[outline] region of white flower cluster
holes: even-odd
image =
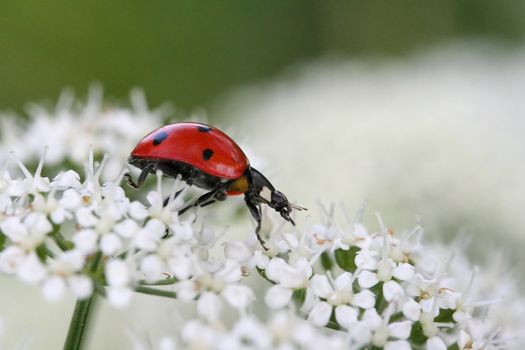
[[[80,299],[89,297],[93,293],[104,295],[113,306],[123,308],[129,304],[134,292],[177,298],[195,304],[199,319],[185,323],[177,337],[165,340],[164,345],[226,349],[245,348],[356,348],[377,347],[391,350],[424,347],[428,349],[502,349],[511,335],[494,322],[498,318],[486,310],[499,300],[478,300],[476,277],[478,268],[466,271],[460,251],[446,255],[420,243],[421,227],[398,234],[385,227],[378,215],[380,231],[372,234],[361,224],[362,208],[356,220],[348,220],[347,227],[338,225],[331,215],[326,215],[325,222],[299,231],[289,231],[279,227],[267,235],[267,251],[250,236],[249,242],[231,241],[224,244],[224,254],[217,254],[219,236],[190,215],[180,219],[176,211],[184,206],[183,197],[187,188],[177,178],[168,192],[162,190],[163,181],[159,172],[156,190],[146,195],[147,203],[129,200],[120,184],[124,171],[113,181],[100,185],[100,177],[108,158],[96,164],[91,151],[85,166],[87,174],[81,183],[79,174],[71,170],[61,173],[52,180],[42,176],[44,155],[33,175],[14,155],[23,177],[13,177],[5,168],[0,175],[0,272],[13,275],[27,283],[39,286],[47,300],[57,300],[68,290]],[[240,318],[229,326],[225,321],[225,307],[236,310]],[[254,310],[264,306],[275,315],[267,321]],[[250,286],[246,278],[249,274],[256,279],[257,287]],[[256,303],[256,294],[262,291],[264,303]],[[170,196],[167,205],[163,205],[163,195]],[[519,297],[514,302],[524,304]]]
[[[157,192],[153,192],[148,195],[149,206],[145,206],[139,202],[129,200],[120,186],[123,172],[115,182],[108,182],[102,187],[99,182],[107,157],[96,168],[91,151],[86,168],[86,178],[82,184],[78,174],[71,170],[59,174],[53,181],[41,176],[44,158],[40,162],[34,175],[17,159],[13,158],[26,177],[13,179],[7,170],[3,170],[0,179],[0,236],[1,240],[0,271],[15,275],[24,282],[40,285],[45,297],[50,300],[57,300],[67,288],[80,299],[89,297],[98,284],[107,285],[108,299],[116,306],[125,306],[129,301],[133,287],[137,284],[138,275],[150,280],[152,276],[162,278],[162,273],[179,273],[178,259],[185,254],[180,243],[194,238],[188,224],[179,221],[175,207],[182,204],[173,198],[167,207],[163,207],[160,184]],[[173,269],[160,265],[157,272],[152,266],[152,262],[166,261],[177,267]],[[170,233],[169,239],[161,240],[167,229]],[[178,245],[177,249],[165,248]],[[153,259],[160,256],[165,260]]]
[[[423,245],[420,241],[422,231],[420,227],[399,234],[386,227],[378,215],[379,232],[370,232],[362,225],[363,208],[354,220],[346,218],[344,227],[325,211],[324,223],[297,230],[284,229],[282,225],[266,225],[276,228],[265,233],[268,251],[260,246],[250,231],[248,241],[228,241],[221,246],[224,236],[216,233],[191,211],[179,218],[177,211],[183,207],[187,187],[176,179],[166,192],[159,172],[156,189],[142,196],[143,201],[129,199],[121,183],[124,174],[122,163],[137,140],[160,123],[160,111],[149,112],[140,94],[133,93],[133,110],[102,108],[100,90],[93,89],[86,105],[75,103],[70,94],[65,92],[53,113],[34,105],[30,109],[30,124],[17,125],[14,118],[1,118],[0,169],[0,272],[11,275],[26,283],[38,286],[47,300],[57,301],[67,292],[82,300],[95,293],[105,296],[113,307],[124,308],[130,303],[135,292],[180,299],[195,306],[197,318],[174,328],[174,335],[156,342],[158,349],[198,348],[221,349],[317,349],[322,347],[352,349],[502,349],[508,344],[522,344],[515,337],[523,333],[525,304],[511,276],[497,268],[500,264],[491,264],[489,271],[471,267],[461,250],[439,245]],[[44,160],[54,170],[61,170],[52,180],[44,176]],[[44,154],[33,173],[23,164],[35,163],[43,149]],[[97,165],[93,150],[98,154],[109,153]],[[83,178],[77,173],[83,163],[85,171]]]
[[[64,90],[54,108],[49,109],[40,104],[33,103],[27,105],[28,120],[23,123],[18,115],[4,113],[0,113],[0,165],[8,160],[8,153],[14,150],[18,158],[25,163],[37,161],[41,154],[43,145],[48,145],[46,163],[51,166],[58,166],[67,162],[72,165],[82,165],[87,159],[87,149],[92,145],[97,152],[112,154],[111,158],[106,166],[106,177],[114,178],[137,141],[147,133],[160,125],[163,119],[170,114],[167,106],[162,106],[156,109],[150,109],[142,92],[137,89],[132,91],[130,95],[131,108],[125,108],[103,103],[102,88],[96,84],[91,87],[86,102],[77,100],[70,90]]]

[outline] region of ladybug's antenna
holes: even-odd
[[[292,203],[289,203],[290,207],[296,210],[302,211],[303,210],[308,210],[307,208],[301,207]]]

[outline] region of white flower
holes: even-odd
[[[220,317],[221,312],[223,307],[221,299],[215,293],[211,292],[205,292],[200,295],[197,304],[197,310],[200,316],[201,316],[208,321],[211,322],[217,321]]]
[[[249,305],[255,300],[255,296],[253,292],[249,287],[241,285],[228,284],[224,289],[221,294],[223,298],[227,301],[229,305],[239,310],[246,310]]]
[[[126,286],[130,284],[132,280],[132,276],[130,268],[124,261],[117,259],[111,259],[106,263],[105,270],[106,279],[109,286],[122,287]]]
[[[265,272],[267,277],[277,284],[269,289],[265,298],[265,301],[268,306],[272,308],[279,308],[285,306],[290,302],[293,290],[307,287],[309,283],[309,279],[312,274],[312,268],[309,262],[305,259],[301,258],[292,265],[289,264],[280,258],[272,258],[266,266]]]
[[[352,285],[354,278],[351,273],[345,272],[339,275],[331,284],[327,275],[314,275],[311,280],[311,289],[314,295],[325,300],[320,302],[313,307],[309,314],[308,319],[314,324],[318,326],[325,326],[328,322],[332,313],[332,307],[335,307],[335,314],[338,324],[348,329],[351,324],[357,320],[358,312],[356,308],[368,309],[373,307],[375,303],[375,297],[373,293],[366,289],[354,294]]]
[[[77,250],[70,250],[60,254],[60,255],[47,263],[48,275],[43,282],[42,289],[44,297],[50,301],[56,301],[60,299],[67,287],[69,287],[75,296],[82,299],[90,296],[93,290],[92,280],[81,273],[85,263],[85,257],[84,252]]]
[[[242,242],[235,241],[231,242],[226,242],[224,247],[225,251],[225,254],[227,258],[233,259],[241,263],[244,263],[252,257],[254,253],[252,249],[246,244]]]

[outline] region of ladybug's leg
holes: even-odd
[[[138,178],[137,182],[134,182],[130,174],[128,172],[124,175],[130,187],[137,189],[141,187],[145,181],[149,173],[152,169],[153,168],[153,164],[147,164],[143,169]]]
[[[217,201],[221,201],[226,199],[227,195],[225,191],[224,186],[220,185],[211,191],[202,195],[193,203],[187,206],[179,211],[179,216],[185,212],[189,209],[195,207],[199,207],[211,204]]]
[[[268,249],[265,244],[265,242],[262,238],[260,234],[261,224],[261,214],[259,209],[255,203],[254,205],[254,203],[250,197],[246,196],[245,197],[245,202],[250,212],[256,221],[257,222],[257,226],[255,230],[256,235],[258,240],[262,246],[265,250],[269,250]]]
[[[163,207],[166,207],[170,200],[171,196],[170,196],[166,198],[165,198],[163,202]],[[175,199],[178,198],[178,197],[183,190],[182,189],[178,191],[177,191],[174,196],[173,198]]]

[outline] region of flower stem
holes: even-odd
[[[142,286],[136,286],[135,291],[139,293],[152,295],[170,298],[177,298],[176,293],[171,291],[164,290]]]
[[[84,342],[86,332],[88,328],[89,324],[89,317],[97,296],[94,292],[88,299],[81,300],[77,300],[73,314],[70,324],[67,336],[63,349],[66,350],[74,350],[81,349]]]
[[[87,331],[89,327],[89,322],[93,307],[96,301],[97,293],[93,292],[89,299],[77,300],[73,314],[71,319],[67,336],[63,349],[66,350],[75,350],[82,349]],[[101,253],[99,252],[94,257],[89,269],[93,273],[97,272],[101,259]]]

